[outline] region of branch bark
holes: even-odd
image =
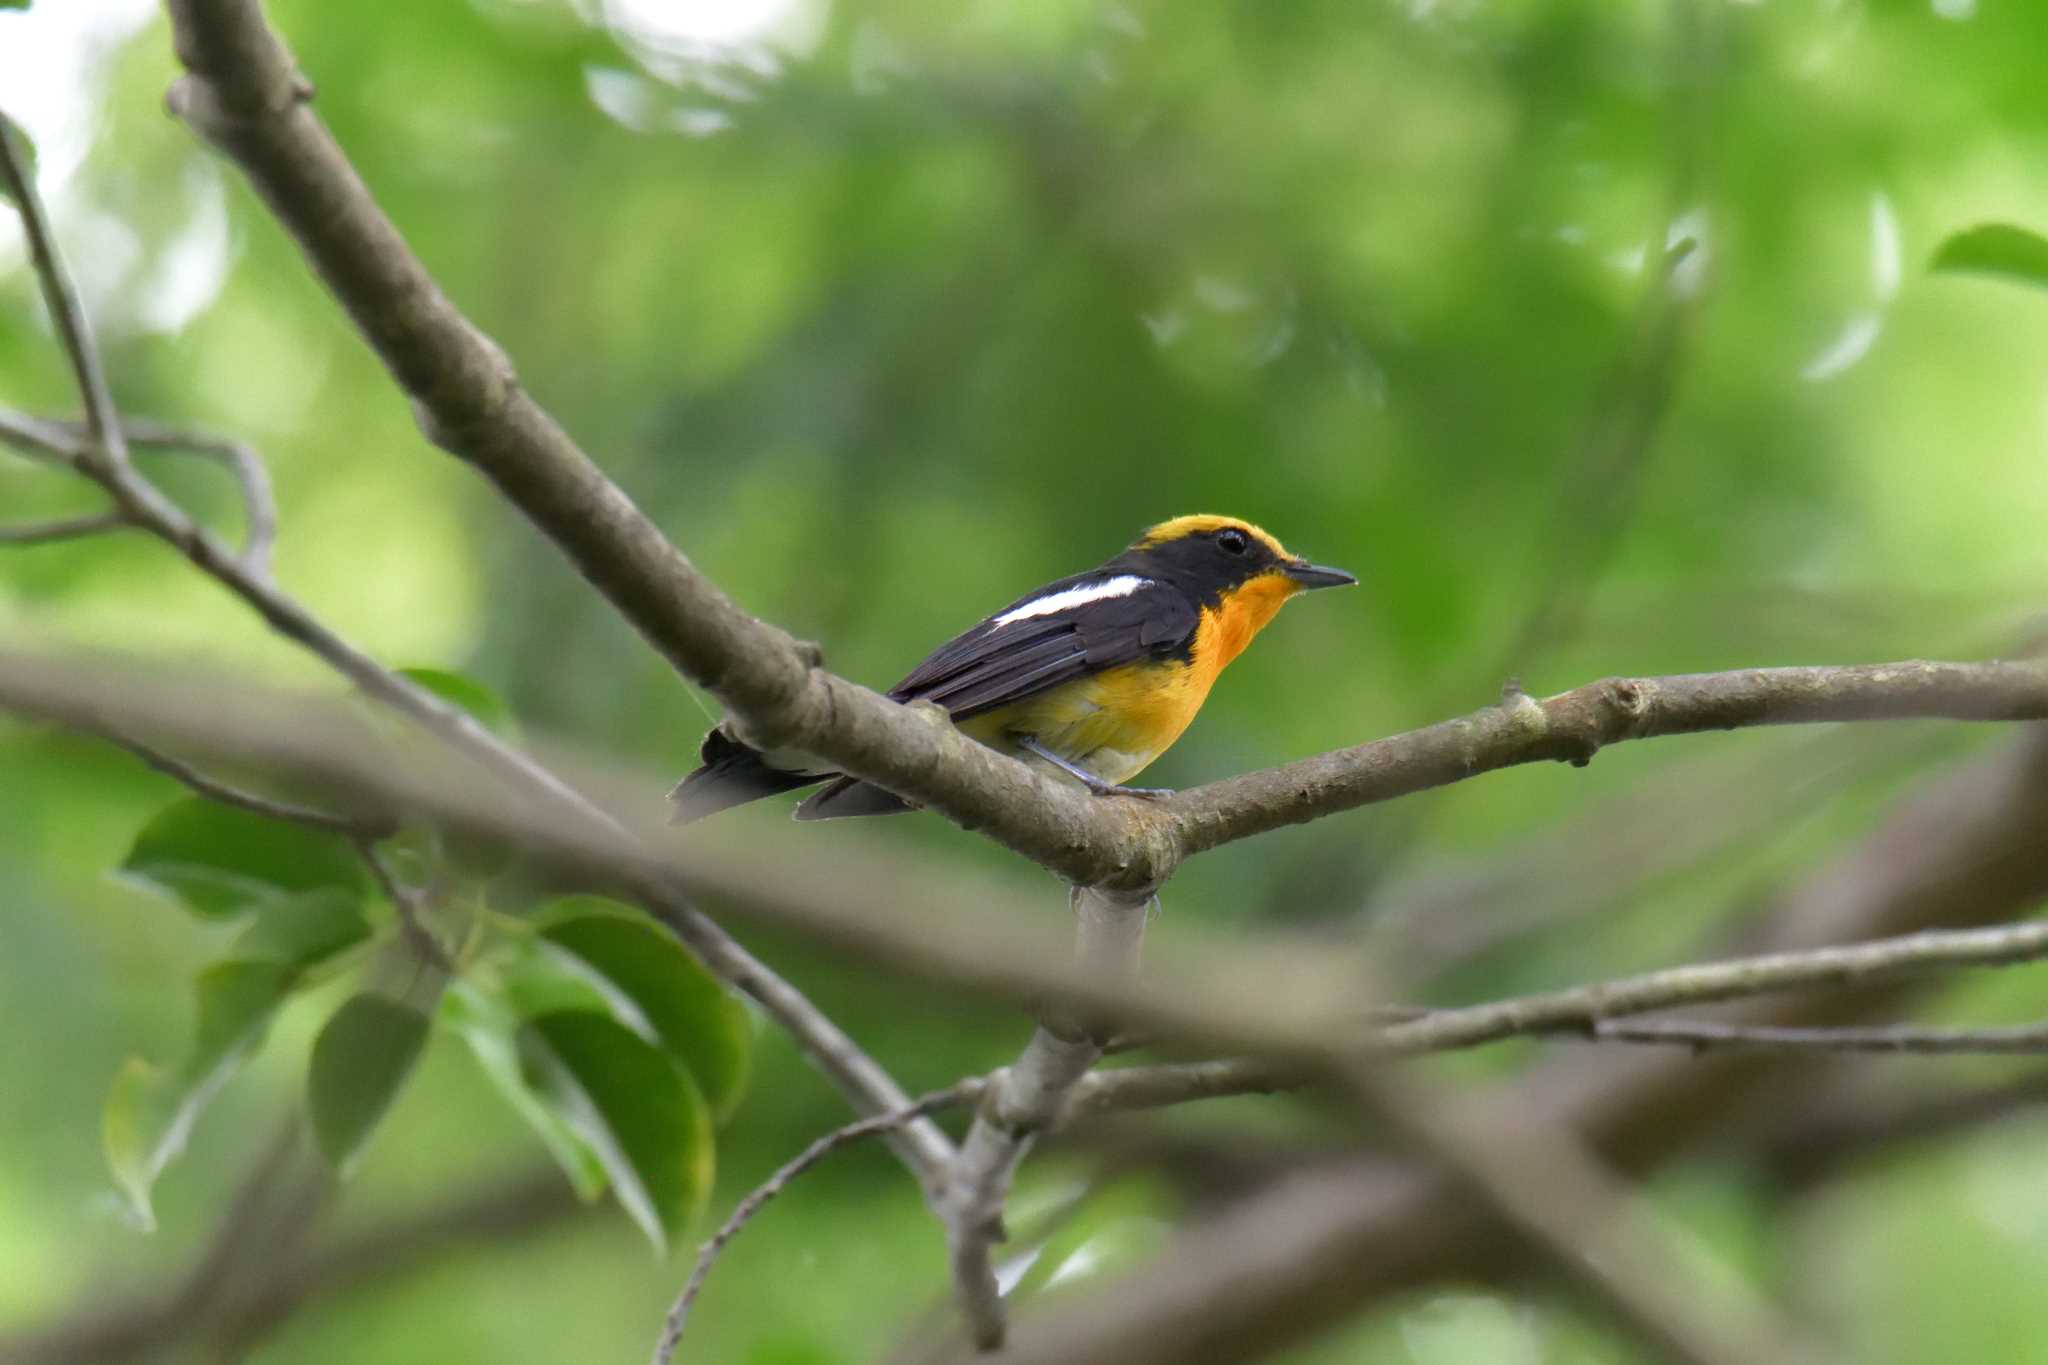
[[[1005,1239],[1003,1213],[1014,1173],[1037,1135],[1058,1120],[1072,1092],[1103,1053],[1104,1029],[1086,1019],[1053,1011],[1042,1021],[1016,1063],[992,1078],[953,1166],[938,1211],[946,1226],[955,1293],[978,1349],[995,1350],[1006,1337],[1007,1321],[992,1261],[993,1245]],[[1076,969],[1113,990],[1136,979],[1150,899],[1088,890],[1074,893]]]

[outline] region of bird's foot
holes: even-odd
[[[1133,787],[1116,784],[1102,783],[1098,781],[1090,784],[1090,791],[1099,796],[1120,796],[1140,798],[1150,800],[1163,800],[1176,794],[1174,789],[1160,788]]]

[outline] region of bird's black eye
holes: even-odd
[[[1249,538],[1243,531],[1230,527],[1220,532],[1217,537],[1217,543],[1226,552],[1232,555],[1244,555],[1249,547]]]

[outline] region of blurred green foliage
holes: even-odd
[[[1533,691],[1628,673],[2003,651],[2020,638],[2048,580],[2048,437],[2041,400],[2048,311],[2036,291],[1926,268],[1943,242],[1983,223],[2048,226],[2048,7],[1970,2],[1578,5],[1567,0],[930,6],[810,0],[757,49],[672,44],[623,23],[661,8],[522,0],[335,6],[283,0],[271,12],[319,89],[316,106],[446,290],[516,358],[523,380],[714,579],[857,679],[886,686],[936,642],[1032,585],[1103,559],[1144,524],[1191,510],[1244,514],[1366,587],[1292,608],[1226,676],[1198,724],[1146,780],[1185,785],[1473,709],[1514,673]],[[284,511],[278,575],[332,625],[382,658],[477,679],[525,726],[644,762],[650,803],[691,760],[705,708],[470,471],[439,454],[251,192],[161,112],[175,68],[163,22],[136,13],[93,68],[71,124],[28,127],[126,408],[247,436],[268,455]],[[237,1016],[271,1037],[152,1191],[159,1231],[143,1238],[107,1214],[93,1132],[123,1059],[240,1045],[186,985],[257,931],[184,916],[118,869],[177,789],[121,754],[59,735],[0,730],[0,1030],[0,1323],[30,1323],[187,1265],[360,981],[324,975]],[[1441,999],[1567,982],[1685,956],[1870,821],[1888,799],[1993,734],[1950,729],[1748,734],[1623,748],[1584,771],[1526,769],[1210,854],[1172,884],[1166,919],[1408,942],[1444,928],[1396,913],[1425,887],[1538,837],[1587,843],[1586,816],[1655,788],[1677,827],[1732,831],[1417,990]],[[519,935],[470,903],[503,950],[463,979],[324,1230],[336,1236],[430,1206],[552,1149],[591,1192],[607,1171],[575,1124],[513,1117],[524,1074],[621,1052],[666,1097],[662,1133],[610,1132],[663,1237],[693,1245],[717,1112],[715,1215],[845,1112],[774,1030],[754,1039],[711,999],[664,1053],[593,999],[548,997],[575,1021],[520,1028],[523,973],[596,946]],[[1853,1334],[1857,1359],[2048,1361],[2037,1316],[2048,1134],[2033,1123],[1871,1169],[1786,1209],[1749,1198],[1741,1171],[1688,1172],[1657,1191],[1723,1268],[1795,1292]],[[460,1251],[284,1322],[255,1352],[265,1361],[638,1359],[682,1275],[613,1214]],[[690,1328],[688,1358],[773,1365],[865,1359],[933,1300],[944,1254],[911,1185],[877,1146],[836,1157],[775,1203],[720,1264]],[[0,628],[10,638],[117,646],[334,686],[233,602],[138,539],[5,551]],[[1005,1010],[891,988],[799,943],[747,934],[916,1092],[1009,1060],[1028,1025]],[[1556,1303],[1453,1294],[1381,1308],[1298,1361],[1624,1360],[1626,1353]],[[1028,1290],[1123,1269],[1162,1243],[1192,1197],[1169,1183],[1121,1183],[1056,1217],[1090,1163],[1052,1153],[1026,1168],[1016,1226],[1053,1225]],[[929,817],[793,829],[768,805],[721,817],[716,835],[800,859],[872,842],[963,862],[1060,904],[1035,872]],[[75,406],[12,236],[0,237],[0,402],[60,414]],[[1165,1119],[1175,1132],[1314,1136],[1317,1124],[1280,1101],[1231,1101]],[[59,475],[0,460],[0,510],[22,519],[90,508]],[[233,491],[209,469],[151,464],[193,512],[233,528]],[[1947,1017],[2028,1011],[2038,972],[1948,994]],[[1930,1089],[1993,1069],[1898,1064],[1897,1085]],[[0,16],[0,47],[44,33],[42,8]],[[1717,790],[1777,815],[1739,832]],[[717,1061],[672,1059],[707,1035],[732,1039]],[[1522,905],[1482,899],[1453,913],[1511,921]],[[1520,1064],[1506,1050],[1459,1063],[1476,1074]],[[631,1159],[685,1142],[681,1167]]]

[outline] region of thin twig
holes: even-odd
[[[1744,1051],[1908,1054],[1919,1055],[2030,1055],[2048,1053],[2048,1021],[2023,1025],[1973,1028],[1949,1028],[1903,1024],[1858,1027],[1786,1026],[1695,1020],[1618,1021],[1602,1019],[1587,1025],[1590,1040],[1687,1047],[1695,1051]]]
[[[2048,920],[1980,928],[1924,932],[1851,945],[1798,950],[1681,966],[1569,989],[1438,1011],[1424,1017],[1379,1029],[1366,1041],[1370,1050],[1406,1054],[1467,1048],[1517,1035],[1598,1031],[1607,1020],[1665,1009],[1796,990],[1851,985],[1948,968],[2016,964],[2048,957]]]
[[[941,1111],[975,1101],[984,1091],[986,1079],[975,1077],[927,1094],[901,1109],[852,1122],[818,1138],[745,1197],[737,1205],[715,1234],[701,1246],[690,1276],[667,1316],[664,1330],[652,1356],[653,1365],[669,1365],[679,1345],[692,1307],[719,1255],[744,1226],[792,1182],[833,1153],[870,1136],[880,1135]]]
[[[262,816],[355,839],[382,838],[392,833],[396,825],[387,817],[334,814],[240,789],[212,778],[192,766],[128,735],[103,727],[95,731],[97,737],[129,753],[154,770],[181,783],[195,793],[217,803]]]
[[[234,476],[244,511],[243,564],[257,575],[268,576],[278,520],[272,487],[264,460],[249,443],[225,436],[129,416],[120,418],[131,451],[196,456],[222,465]],[[40,460],[87,472],[92,450],[90,430],[76,423],[47,420],[0,408],[0,440]]]
[[[249,443],[230,437],[131,417],[124,419],[124,430],[134,450],[197,456],[223,465],[235,478],[244,508],[243,562],[255,573],[267,576],[278,523],[274,494],[265,462]]]
[[[424,923],[425,898],[417,889],[407,885],[398,878],[380,851],[375,837],[358,835],[353,841],[358,853],[397,915],[405,938],[419,955],[447,975],[456,974],[457,965]]]
[[[0,526],[0,545],[26,546],[86,538],[129,527],[128,521],[119,512],[105,512],[49,521]]]
[[[116,466],[126,461],[126,447],[107,380],[80,299],[57,250],[34,178],[20,158],[11,125],[0,123],[0,177],[14,200],[51,319],[73,371],[84,405],[87,426],[97,445]]]
[[[75,470],[83,457],[81,444],[65,426],[10,409],[0,408],[0,441],[30,459]]]

